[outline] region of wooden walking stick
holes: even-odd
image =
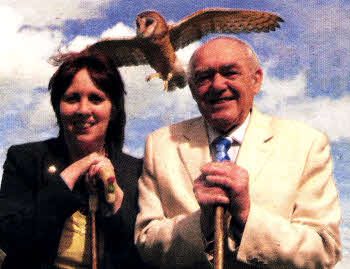
[[[98,195],[96,185],[96,178],[93,178],[93,182],[90,182],[89,189],[89,209],[91,220],[91,248],[92,254],[91,252],[92,269],[98,269],[98,252],[97,239],[96,218],[96,214],[98,207]],[[115,190],[116,188],[116,179],[114,173],[103,167],[99,168],[99,178],[104,181],[104,184],[106,200],[108,203],[113,204],[116,198]]]
[[[224,254],[225,232],[225,208],[219,205],[215,207],[215,231],[214,254],[214,269],[224,269]],[[232,138],[228,137],[219,137],[214,140],[215,150],[215,161],[219,162],[226,161],[230,161],[230,158],[228,154],[228,151],[232,144]]]
[[[214,269],[223,269],[224,267],[224,241],[225,237],[224,222],[225,224],[224,218],[224,214],[225,210],[223,206],[217,206],[215,209],[215,233],[214,254]]]
[[[97,269],[98,267],[98,257],[97,248],[97,244],[96,217],[96,213],[98,206],[98,196],[96,191],[91,191],[89,197],[89,209],[91,220],[91,248],[92,254],[91,258],[92,264],[92,269]]]

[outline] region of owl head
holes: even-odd
[[[152,38],[150,39],[158,38],[165,35],[168,31],[168,27],[167,23],[162,15],[155,11],[144,11],[137,16],[136,20],[137,36],[141,38]]]

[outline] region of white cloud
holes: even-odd
[[[57,48],[57,44],[61,41],[63,37],[61,33],[57,31],[52,31],[46,30],[40,31],[29,28],[18,31],[23,22],[23,17],[16,11],[10,8],[0,8],[0,25],[6,25],[5,29],[5,37],[0,44],[0,56],[1,60],[0,65],[1,74],[0,83],[0,108],[12,102],[21,102],[25,104],[29,104],[32,89],[38,87],[46,87],[49,78],[55,69],[48,62],[49,57],[54,53]]]
[[[347,116],[350,115],[350,96],[346,95],[338,99],[334,99],[325,96],[323,97],[311,98],[306,95],[307,85],[307,81],[305,73],[302,70],[295,78],[291,79],[281,80],[267,76],[265,77],[262,90],[262,96],[256,99],[257,105],[262,111],[285,118],[298,120],[306,123],[318,129],[327,133],[331,140],[337,140],[341,138],[349,137],[350,123]],[[268,67],[265,71],[268,75]]]
[[[27,122],[27,126],[25,127],[31,130],[37,130],[42,131],[48,128],[53,128],[56,124],[56,120],[54,112],[50,103],[50,96],[48,92],[44,94],[39,95],[39,99],[36,105],[32,107],[31,111],[27,112],[24,117],[25,117],[25,122]]]
[[[164,92],[164,81],[156,78],[148,82],[144,81],[146,76],[156,72],[149,66],[140,66],[138,67],[125,67],[120,69],[123,78],[125,83],[127,94],[126,103],[127,105],[128,117],[133,118],[147,119],[148,118],[157,116],[162,118],[165,123],[171,121],[172,115],[185,116],[184,113],[187,113],[193,110],[192,107],[195,106],[191,96],[190,91],[187,86],[183,89],[177,89],[172,92]]]
[[[106,30],[101,34],[101,38],[118,37],[131,37],[136,35],[136,33],[135,29],[128,26],[121,22],[120,22],[111,28]]]
[[[285,79],[282,80],[269,75],[269,69],[273,67],[275,63],[271,60],[270,62],[264,63],[263,66],[265,77],[264,75],[263,82],[262,91],[271,98],[271,103],[274,104],[279,103],[281,98],[287,98],[300,96],[304,96],[306,92],[307,87],[306,82],[307,84],[306,78],[304,72],[300,72],[296,77]]]
[[[102,32],[100,38],[93,37],[87,36],[83,36],[79,35],[74,38],[70,43],[65,46],[60,48],[60,51],[64,52],[75,51],[79,51],[86,48],[87,46],[92,44],[100,40],[107,38],[114,38],[130,36],[135,36],[135,30],[121,22],[119,22],[114,26]]]
[[[145,81],[146,76],[156,72],[149,66],[140,66],[138,67],[125,67],[120,69],[123,78],[125,83],[127,93],[126,102],[128,117],[144,119],[155,117],[160,117],[164,124],[164,125],[172,123],[179,120],[186,119],[198,114],[195,102],[193,100],[188,86],[182,89],[177,89],[171,92],[164,92],[164,81],[158,78],[155,78],[148,82]]]
[[[75,1],[67,0],[49,0],[51,1],[33,0],[20,1],[12,0],[0,0],[0,5],[5,5],[14,9],[23,16],[24,24],[38,26],[57,25],[61,24],[68,19],[83,19],[98,18],[102,16],[102,7],[111,2],[119,2],[115,0],[73,0]]]
[[[64,47],[61,47],[60,50],[62,52],[78,52],[86,48],[87,46],[92,44],[99,40],[93,37],[86,36],[82,36],[78,35],[80,36],[76,36],[69,44]]]
[[[124,146],[123,148],[123,152],[127,154],[131,155],[138,158],[142,158],[144,154],[144,147],[142,144],[142,146],[135,148],[129,148],[128,146]]]

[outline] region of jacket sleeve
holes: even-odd
[[[173,201],[166,201],[167,206],[163,204],[165,198],[161,196],[159,188],[169,187],[168,192],[174,192],[174,186],[168,186],[169,182],[164,182],[165,178],[159,175],[160,170],[170,172],[164,167],[166,160],[160,161],[165,156],[159,156],[161,151],[156,147],[164,147],[164,144],[159,142],[157,137],[151,135],[147,138],[143,172],[139,181],[139,200],[140,212],[137,216],[135,234],[135,240],[141,255],[145,261],[161,268],[191,268],[195,264],[200,268],[208,268],[209,264],[204,249],[203,237],[200,226],[200,212],[198,204],[192,206],[198,208],[192,212],[179,212],[172,216],[167,215],[164,208],[173,205],[173,211],[176,211],[178,200],[172,196]],[[182,193],[181,196],[186,202],[186,194]]]
[[[4,169],[0,193],[0,232],[1,244],[0,248],[4,250],[8,257],[21,257],[22,260],[26,257],[35,260],[35,255],[40,255],[40,257],[44,257],[57,247],[61,232],[65,219],[78,209],[80,205],[79,199],[69,189],[59,176],[52,183],[42,186],[39,184],[42,172],[40,153],[25,146],[13,146],[8,151],[7,158],[4,165]]]
[[[268,265],[268,268],[306,268],[310,269],[319,268],[332,268],[341,259],[341,247],[339,227],[341,217],[341,213],[336,186],[332,175],[333,171],[329,142],[327,137],[323,134],[318,133],[308,150],[305,165],[302,171],[299,184],[296,188],[294,205],[291,211],[289,220],[258,204],[252,202],[250,212],[237,254],[238,260],[253,265]]]

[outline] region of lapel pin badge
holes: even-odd
[[[50,174],[54,174],[57,170],[57,169],[55,165],[51,165],[48,167],[48,171]]]

